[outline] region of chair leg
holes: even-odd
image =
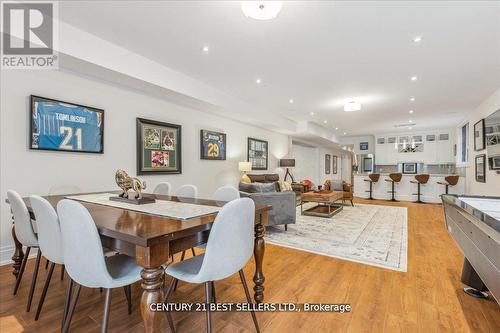
[[[37,255],[34,272],[33,273],[32,282],[29,293],[28,297],[28,301],[27,305],[26,312],[29,312],[31,307],[33,296],[35,289],[36,283],[41,257],[41,251],[42,250],[38,249]]]
[[[65,270],[65,266],[63,263],[61,266],[61,273],[60,280],[63,281],[64,277]]]
[[[353,206],[354,208],[353,200],[350,200],[352,208]]]
[[[63,317],[61,325],[61,328],[65,326],[64,325],[67,315],[68,315],[69,305],[71,298],[71,297],[73,282],[71,278],[68,278],[68,283],[66,292],[66,296],[64,308]]]
[[[213,303],[217,303],[216,298],[215,289],[215,285],[213,280],[211,283],[211,289],[212,301]]]
[[[21,265],[17,278],[15,286],[13,293],[13,295],[16,295],[22,278],[29,255],[31,248],[32,247],[27,247],[26,252],[22,261]]]
[[[170,296],[174,289],[174,285],[176,285],[177,281],[177,279],[173,278],[167,290],[165,298],[164,303],[167,303]],[[175,333],[175,329],[172,317],[170,312],[168,311],[164,311],[164,312],[170,328],[173,333]]]
[[[287,231],[288,227],[287,229],[287,224],[285,224],[284,229],[285,227],[285,231]]]
[[[192,255],[193,257],[197,255],[196,254],[194,248],[191,248]]]
[[[244,274],[243,270],[240,270],[239,273],[240,277],[245,293],[246,298],[248,303],[251,304],[252,304],[252,302],[248,288]],[[258,323],[256,316],[255,311],[252,310],[251,313],[252,317],[256,330],[257,333],[260,333],[260,331]]]
[[[111,293],[112,289],[111,288],[107,288],[106,290],[105,288],[105,297],[104,312],[101,327],[101,333],[106,333],[107,331],[108,324],[109,320],[109,315],[111,300]]]
[[[49,270],[47,276],[40,299],[38,305],[35,316],[35,321],[39,319],[40,313],[43,306],[43,305],[50,282],[54,270],[55,264],[55,263],[51,262]]]
[[[49,261],[47,258],[45,264],[45,269],[47,270],[49,265]]]
[[[206,306],[206,315],[207,329],[207,333],[211,333],[212,332],[211,323],[211,314],[210,310],[211,296],[211,292],[210,294],[211,288],[211,282],[205,282],[205,286]]]
[[[184,250],[181,255],[180,261],[183,261],[184,260],[186,251]]]
[[[128,313],[130,315],[132,311],[131,296],[131,286],[129,285],[123,287],[126,299],[127,299]]]
[[[76,287],[75,294],[69,308],[62,331],[62,333],[66,333],[68,332],[72,317],[77,303],[81,288],[81,285],[75,283]]]

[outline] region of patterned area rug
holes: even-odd
[[[268,227],[266,233],[266,242],[282,246],[314,253],[403,272],[407,271],[407,209],[402,207],[396,207],[376,205],[366,205],[356,204],[355,207],[345,206],[341,212],[331,218],[325,218],[310,216],[301,216],[300,211],[300,205],[297,209],[297,222],[288,226],[288,231],[284,231],[282,226]],[[314,203],[304,204],[304,209],[312,207]]]

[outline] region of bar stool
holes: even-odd
[[[418,198],[416,202],[419,203],[426,203],[420,200],[421,190],[421,184],[425,184],[428,182],[430,175],[428,174],[421,174],[415,176],[415,181],[413,180],[409,182],[414,183],[418,184],[417,185],[417,193],[412,195],[417,195]]]
[[[449,186],[454,186],[458,183],[459,177],[458,175],[451,175],[445,177],[444,182],[436,182],[441,185],[445,185],[445,193],[448,194],[448,190]]]
[[[364,191],[367,192],[369,192],[369,198],[367,199],[373,200],[374,198],[372,197],[373,183],[377,183],[380,177],[380,174],[376,173],[373,173],[368,175],[369,179],[364,179],[364,181],[369,182],[369,186],[370,186],[368,191]]]
[[[392,195],[392,198],[388,201],[399,201],[395,199],[395,183],[399,183],[401,181],[402,177],[402,173],[392,173],[390,174],[389,175],[389,179],[384,179],[386,180],[384,181],[391,182],[391,191],[386,192],[389,193],[393,194]]]

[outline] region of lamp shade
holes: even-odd
[[[250,162],[239,162],[238,167],[239,171],[245,172],[252,171],[252,163]]]
[[[295,159],[280,159],[279,164],[280,167],[295,167]]]

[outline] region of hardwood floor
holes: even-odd
[[[493,300],[479,300],[463,294],[460,278],[463,256],[445,229],[441,205],[355,200],[355,203],[365,203],[391,205],[408,207],[409,227],[408,272],[403,273],[271,245],[267,245],[264,265],[266,302],[321,303],[349,303],[353,307],[351,313],[257,313],[262,332],[500,332],[500,306]],[[0,267],[0,332],[59,332],[65,294],[66,279],[62,282],[53,277],[40,320],[34,321],[34,310],[26,314],[25,309],[34,261],[30,260],[17,296],[11,295],[15,282],[10,265]],[[122,289],[113,291],[109,332],[144,332],[138,306],[140,299],[140,285],[134,285],[132,290],[133,306],[132,316],[127,314],[126,300]],[[103,311],[104,294],[97,290],[83,289],[71,326],[71,332],[98,332]],[[215,332],[254,332],[254,327],[249,313],[228,313],[220,312],[213,315],[213,328]],[[245,296],[237,274],[216,284],[217,302],[244,302]],[[175,324],[179,332],[205,332],[205,313],[173,313]],[[187,302],[202,302],[204,298],[203,286],[179,283],[177,290],[173,295],[172,301]],[[33,305],[36,310],[46,273],[42,264]],[[250,287],[253,263],[248,263],[245,272]],[[164,333],[169,331],[165,324]]]

